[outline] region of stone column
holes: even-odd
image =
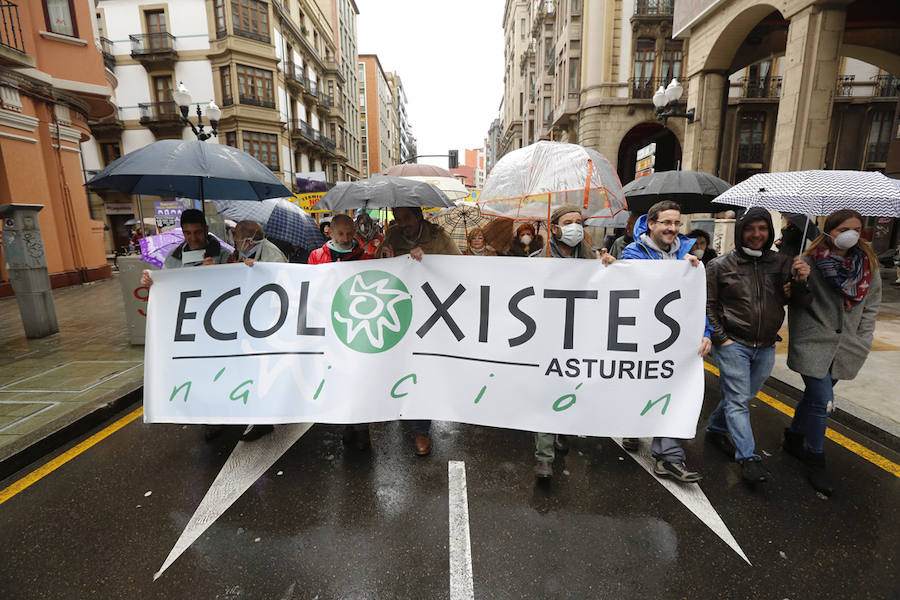
[[[771,171],[792,171],[824,168],[826,147],[828,142],[834,91],[839,66],[840,52],[847,9],[830,4],[826,7],[817,5],[809,6],[789,17],[790,21],[783,72],[782,94],[779,104],[771,166]]]
[[[695,121],[685,125],[684,144],[682,150],[682,169],[705,172],[717,175],[718,156],[721,150],[719,147],[724,95],[728,80],[725,73],[716,71],[700,71],[689,78],[686,110],[695,109]]]

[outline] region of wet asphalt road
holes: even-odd
[[[448,556],[448,460],[465,461],[475,598],[791,598],[896,598],[900,589],[900,479],[828,440],[826,450],[838,489],[831,499],[820,498],[807,484],[802,466],[777,448],[787,417],[758,400],[752,410],[758,449],[772,455],[764,460],[774,479],[751,490],[740,482],[738,467],[699,437],[687,443],[688,463],[707,475],[701,487],[753,565],[749,565],[610,439],[575,438],[568,456],[558,457],[551,485],[536,485],[532,473],[533,440],[529,433],[435,422],[433,455],[424,459],[413,456],[407,423],[373,424],[373,451],[364,454],[341,445],[341,426],[314,426],[156,581],[152,579],[227,458],[240,432],[231,430],[211,444],[203,441],[201,428],[131,423],[0,506],[0,598],[101,598],[450,599]],[[716,378],[707,372],[707,394],[701,424],[719,399]],[[858,434],[835,427],[897,463],[898,456]],[[1,490],[39,466],[39,462],[0,483]]]

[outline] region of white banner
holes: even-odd
[[[433,419],[526,430],[601,436],[648,436],[693,437],[703,397],[704,379],[700,348],[705,316],[705,271],[684,261],[619,261],[606,268],[599,261],[531,258],[425,256],[421,263],[407,257],[312,266],[291,264],[219,265],[154,272],[148,309],[144,397],[146,422],[248,424],[273,424],[293,422],[353,423],[409,419]]]

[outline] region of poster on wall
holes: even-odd
[[[176,200],[170,201],[158,201],[154,202],[155,216],[157,231],[161,233],[180,227],[180,221],[181,215],[185,208],[183,202]]]

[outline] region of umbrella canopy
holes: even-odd
[[[387,175],[397,177],[424,176],[437,177],[453,177],[452,173],[446,169],[434,165],[413,163],[414,164],[402,164],[394,165],[380,172],[379,175]]]
[[[470,192],[458,178],[454,177],[424,176],[404,176],[405,179],[420,181],[430,184],[436,187],[447,196],[450,201],[455,202],[462,200],[468,197]]]
[[[616,172],[607,160],[594,150],[573,144],[541,141],[506,154],[494,167],[478,199],[481,212],[519,220],[547,220],[551,211],[563,205],[572,204],[580,206],[585,220],[601,217],[610,217],[626,208],[624,194]]]
[[[319,227],[313,218],[297,205],[282,198],[253,202],[234,200],[222,200],[213,202],[219,213],[236,221],[252,220],[262,224],[266,236],[291,243],[307,250],[317,249],[326,242]]]
[[[261,200],[267,198],[291,196],[292,192],[265,166],[249,154],[230,146],[191,140],[161,140],[126,154],[109,165],[86,183],[86,187],[114,189],[127,193],[210,200]]]
[[[461,204],[452,208],[445,209],[437,213],[430,221],[440,226],[447,232],[463,254],[468,254],[467,238],[470,231],[477,227],[485,227],[494,219],[481,214],[477,206],[470,204]]]
[[[316,208],[335,211],[356,209],[410,207],[450,207],[454,204],[439,190],[430,184],[405,178],[389,176],[381,176],[347,183],[339,183],[333,188],[317,203]]]
[[[732,185],[726,181],[707,173],[691,171],[661,171],[632,181],[623,187],[629,210],[641,214],[646,214],[652,205],[661,201],[673,201],[681,205],[681,212],[686,214],[714,212],[726,210],[731,207],[712,205],[712,200],[727,191]]]
[[[900,182],[886,177],[878,172],[813,170],[809,171],[766,173],[757,174],[736,185],[715,199],[715,203],[736,205],[745,207],[758,206],[772,210],[818,216],[824,216],[841,209],[854,209],[864,216],[900,217]]]
[[[141,259],[146,262],[162,269],[165,258],[175,247],[184,242],[183,232],[180,228],[176,228],[167,232],[156,235],[139,238],[141,250]],[[212,236],[231,252],[235,249],[226,243],[215,235]]]

